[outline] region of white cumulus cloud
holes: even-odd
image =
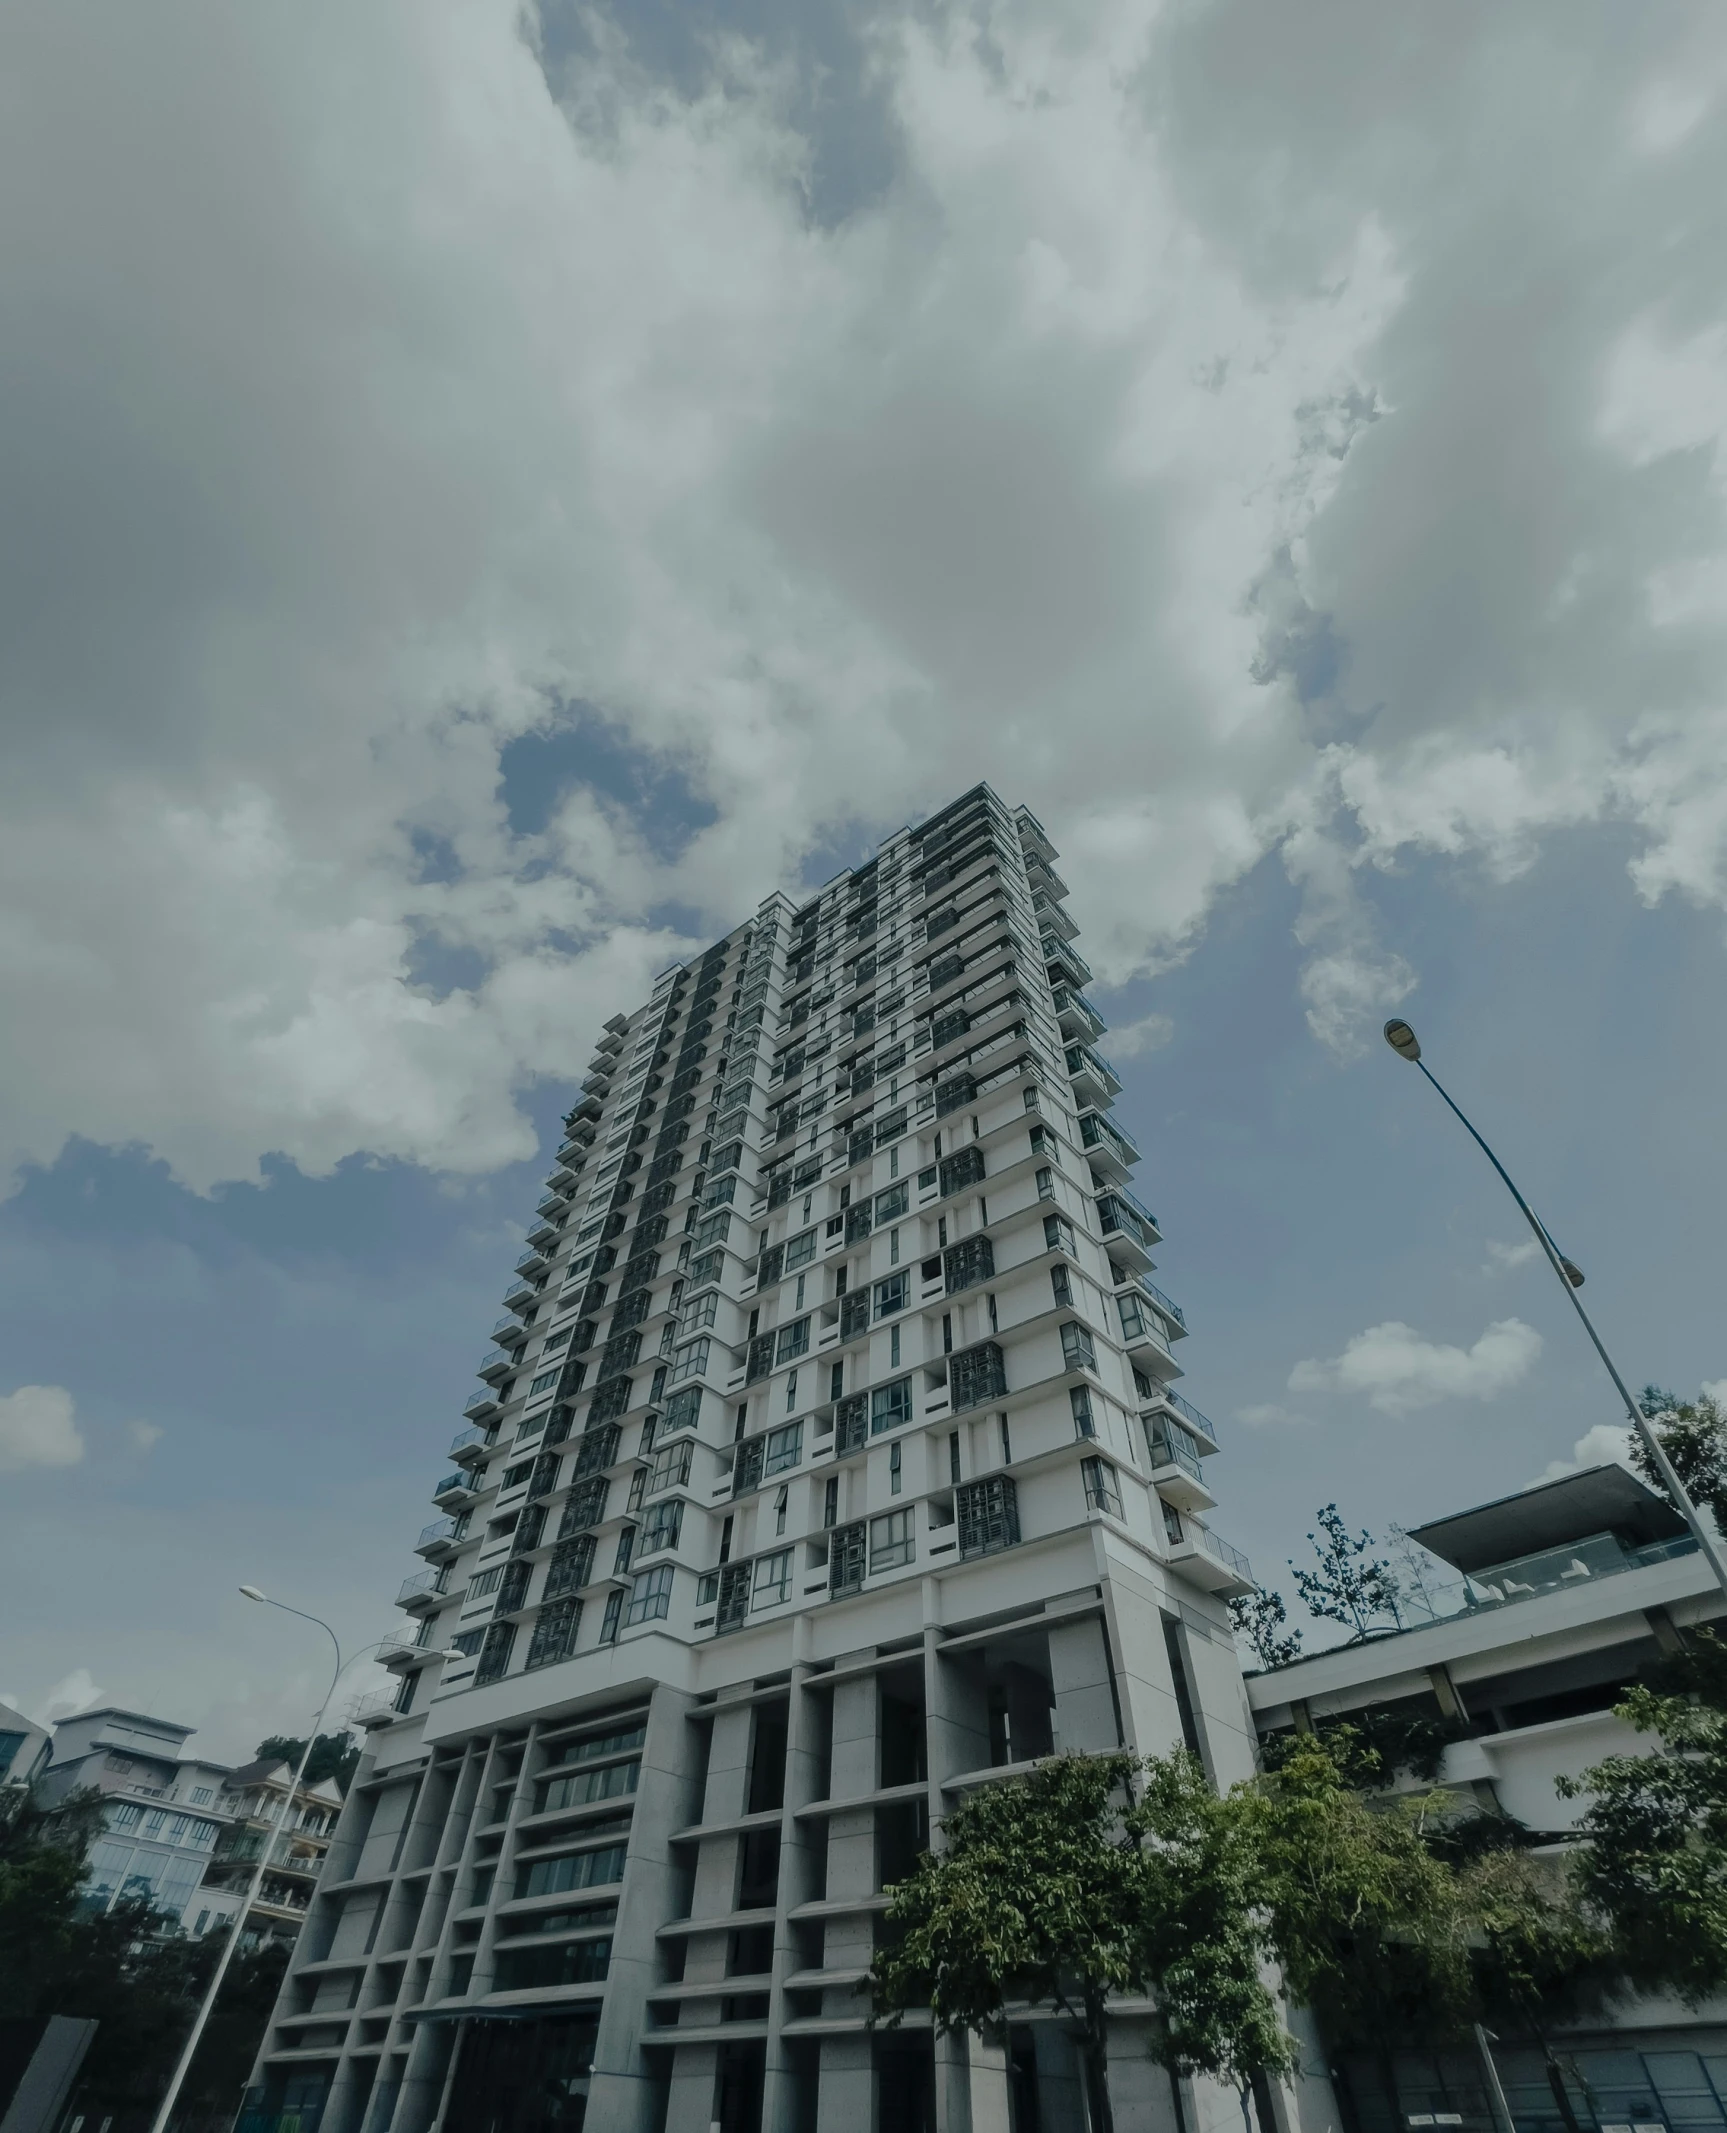
[[[0,1472],[62,1467],[79,1463],[86,1448],[76,1424],[73,1398],[67,1390],[59,1386],[23,1385],[9,1395],[0,1396]]]
[[[1488,1257],[1482,1268],[1483,1274],[1496,1274],[1512,1271],[1540,1257],[1540,1246],[1532,1237],[1518,1242],[1508,1244],[1498,1240],[1488,1240],[1486,1248]]]
[[[78,1666],[49,1689],[36,1714],[38,1723],[49,1725],[60,1719],[72,1716],[100,1704],[105,1692],[97,1683],[87,1668]]]
[[[1552,1460],[1537,1478],[1542,1482],[1559,1479],[1587,1468],[1612,1462],[1631,1468],[1631,1432],[1627,1426],[1604,1423],[1594,1425],[1575,1442],[1570,1457]]]
[[[1293,1367],[1288,1382],[1291,1392],[1338,1394],[1361,1397],[1384,1414],[1400,1415],[1453,1399],[1492,1399],[1521,1381],[1543,1348],[1540,1333],[1516,1318],[1492,1322],[1470,1348],[1427,1340],[1405,1323],[1389,1320],[1351,1337],[1340,1354],[1328,1360],[1307,1359]]]
[[[271,1150],[323,1172],[356,1149],[471,1172],[527,1153],[522,1088],[582,1070],[598,1023],[696,932],[729,924],[832,840],[885,830],[986,773],[1054,832],[1102,985],[1154,974],[1190,950],[1219,895],[1276,852],[1296,884],[1303,1001],[1317,1038],[1348,1055],[1417,978],[1375,908],[1375,883],[1412,851],[1514,873],[1560,828],[1601,823],[1632,846],[1635,889],[1727,905],[1727,760],[1719,684],[1727,642],[1727,229],[1693,205],[1727,190],[1709,0],[1633,12],[1604,34],[1557,0],[1498,10],[1104,0],[862,4],[854,75],[804,83],[796,55],[720,35],[674,80],[605,11],[508,0],[307,0],[289,9],[97,0],[17,16],[0,91],[0,257],[9,297],[1,588],[0,1177],[81,1135],[148,1145],[194,1186],[251,1174]],[[602,735],[688,791],[687,841],[670,852],[582,737]],[[813,212],[826,109],[879,135],[879,170],[855,197]],[[499,784],[512,740],[570,735],[568,787],[512,823]],[[552,49],[580,12],[580,62]]]

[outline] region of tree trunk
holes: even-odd
[[[1088,2114],[1094,2133],[1114,2133],[1113,2107],[1108,2084],[1106,2018],[1102,2001],[1088,1993],[1086,1997],[1085,2026],[1081,2042],[1083,2077],[1086,2085]]]

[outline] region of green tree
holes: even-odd
[[[1634,1685],[1615,1710],[1628,1724],[1658,1740],[1661,1752],[1613,1757],[1558,1785],[1561,1794],[1589,1801],[1577,1829],[1587,1843],[1574,1868],[1582,1896],[1610,1926],[1615,1959],[1632,1982],[1644,1990],[1668,1988],[1692,2003],[1727,1986],[1727,1641],[1705,1629],[1686,1652],[1670,1660],[1655,1683]]]
[[[1143,1764],[1120,1755],[1052,1757],[1023,1779],[979,1788],[945,1822],[943,1851],[921,1857],[912,1876],[892,1890],[887,1942],[869,1976],[875,2018],[892,2023],[909,2007],[930,2007],[940,2031],[1001,2035],[1011,2000],[1051,2006],[1068,2018],[1084,2066],[1095,2124],[1114,2126],[1107,2079],[1106,2003],[1111,1994],[1156,1992],[1162,2017],[1159,2056],[1176,2071],[1207,2071],[1240,2085],[1292,2062],[1274,2003],[1258,1978],[1262,1947],[1247,1830],[1236,1802],[1217,1798],[1198,1764],[1184,1754]]]
[[[1281,1595],[1272,1590],[1256,1589],[1251,1595],[1232,1598],[1228,1603],[1233,1630],[1250,1648],[1262,1668],[1271,1669],[1291,1662],[1301,1655],[1302,1632],[1288,1629],[1286,1607]]]
[[[345,1797],[359,1760],[360,1750],[346,1730],[337,1733],[317,1735],[306,1770],[305,1783],[313,1786],[333,1776]],[[258,1744],[254,1754],[258,1760],[280,1759],[295,1769],[306,1746],[306,1737],[270,1736]]]
[[[1638,1402],[1684,1486],[1698,1504],[1707,1509],[1718,1528],[1727,1534],[1727,1410],[1709,1394],[1700,1394],[1695,1401],[1684,1402],[1656,1385],[1647,1385]],[[1667,1492],[1640,1437],[1633,1435],[1630,1456],[1639,1474],[1661,1495]]]
[[[1334,1502],[1315,1515],[1319,1533],[1308,1533],[1318,1564],[1312,1571],[1289,1563],[1303,1603],[1315,1618],[1334,1621],[1353,1632],[1352,1641],[1362,1641],[1383,1617],[1395,1625],[1399,1619],[1397,1582],[1389,1563],[1368,1553],[1375,1543],[1367,1530],[1353,1537],[1348,1531]]]

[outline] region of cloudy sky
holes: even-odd
[[[1376,1025],[1401,1006],[1577,1260],[1630,1373],[1690,1390],[1724,1376],[1722,1056],[1727,1047],[1727,24],[1710,1],[1419,8],[1366,0],[617,0],[89,5],[10,11],[0,32],[0,1174],[0,1690],[35,1709],[101,1696],[198,1724],[209,1752],[237,1754],[315,1701],[316,1653],[294,1624],[231,1597],[242,1576],[330,1617],[356,1646],[383,1633],[570,1091],[604,1016],[776,885],[812,884],[980,775],[1037,810],[1059,845],[1167,1243],[1157,1276],[1189,1309],[1188,1390],[1225,1433],[1218,1523],[1274,1582],[1322,1502],[1380,1530],[1524,1483],[1613,1419],[1612,1403],[1493,1179]]]

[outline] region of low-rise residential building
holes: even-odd
[[[1438,1781],[1455,1794],[1515,1818],[1561,1851],[1588,1803],[1561,1796],[1555,1783],[1619,1753],[1647,1752],[1651,1744],[1614,1715],[1612,1707],[1698,1624],[1720,1620],[1726,1604],[1698,1547],[1672,1508],[1627,1470],[1609,1464],[1536,1486],[1415,1528],[1411,1536],[1456,1575],[1433,1579],[1405,1605],[1405,1626],[1247,1677],[1249,1702],[1262,1737],[1385,1711],[1440,1721],[1453,1736],[1440,1757]],[[1564,2100],[1580,2133],[1727,2133],[1727,2003],[1687,2009],[1668,2001],[1639,1999],[1616,2004],[1609,2019],[1563,2035]],[[1394,2097],[1386,2093],[1385,2063],[1345,2062],[1342,2104],[1360,2133],[1392,2133],[1392,2128],[1496,2124],[1474,2053],[1393,2054]],[[1496,2056],[1517,2133],[1572,2133],[1543,2055],[1526,2040],[1504,2038]]]
[[[51,1751],[51,1732],[9,1704],[0,1701],[0,1786],[32,1784],[45,1768]]]
[[[59,1722],[39,1778],[50,1805],[81,1789],[103,1795],[103,1831],[90,1848],[87,1899],[102,1910],[124,1897],[144,1896],[196,1935],[237,1917],[256,1862],[292,1779],[291,1765],[273,1758],[236,1768],[183,1753],[193,1728],[106,1706]],[[246,1940],[295,1937],[342,1802],[333,1781],[300,1787],[245,1929]]]

